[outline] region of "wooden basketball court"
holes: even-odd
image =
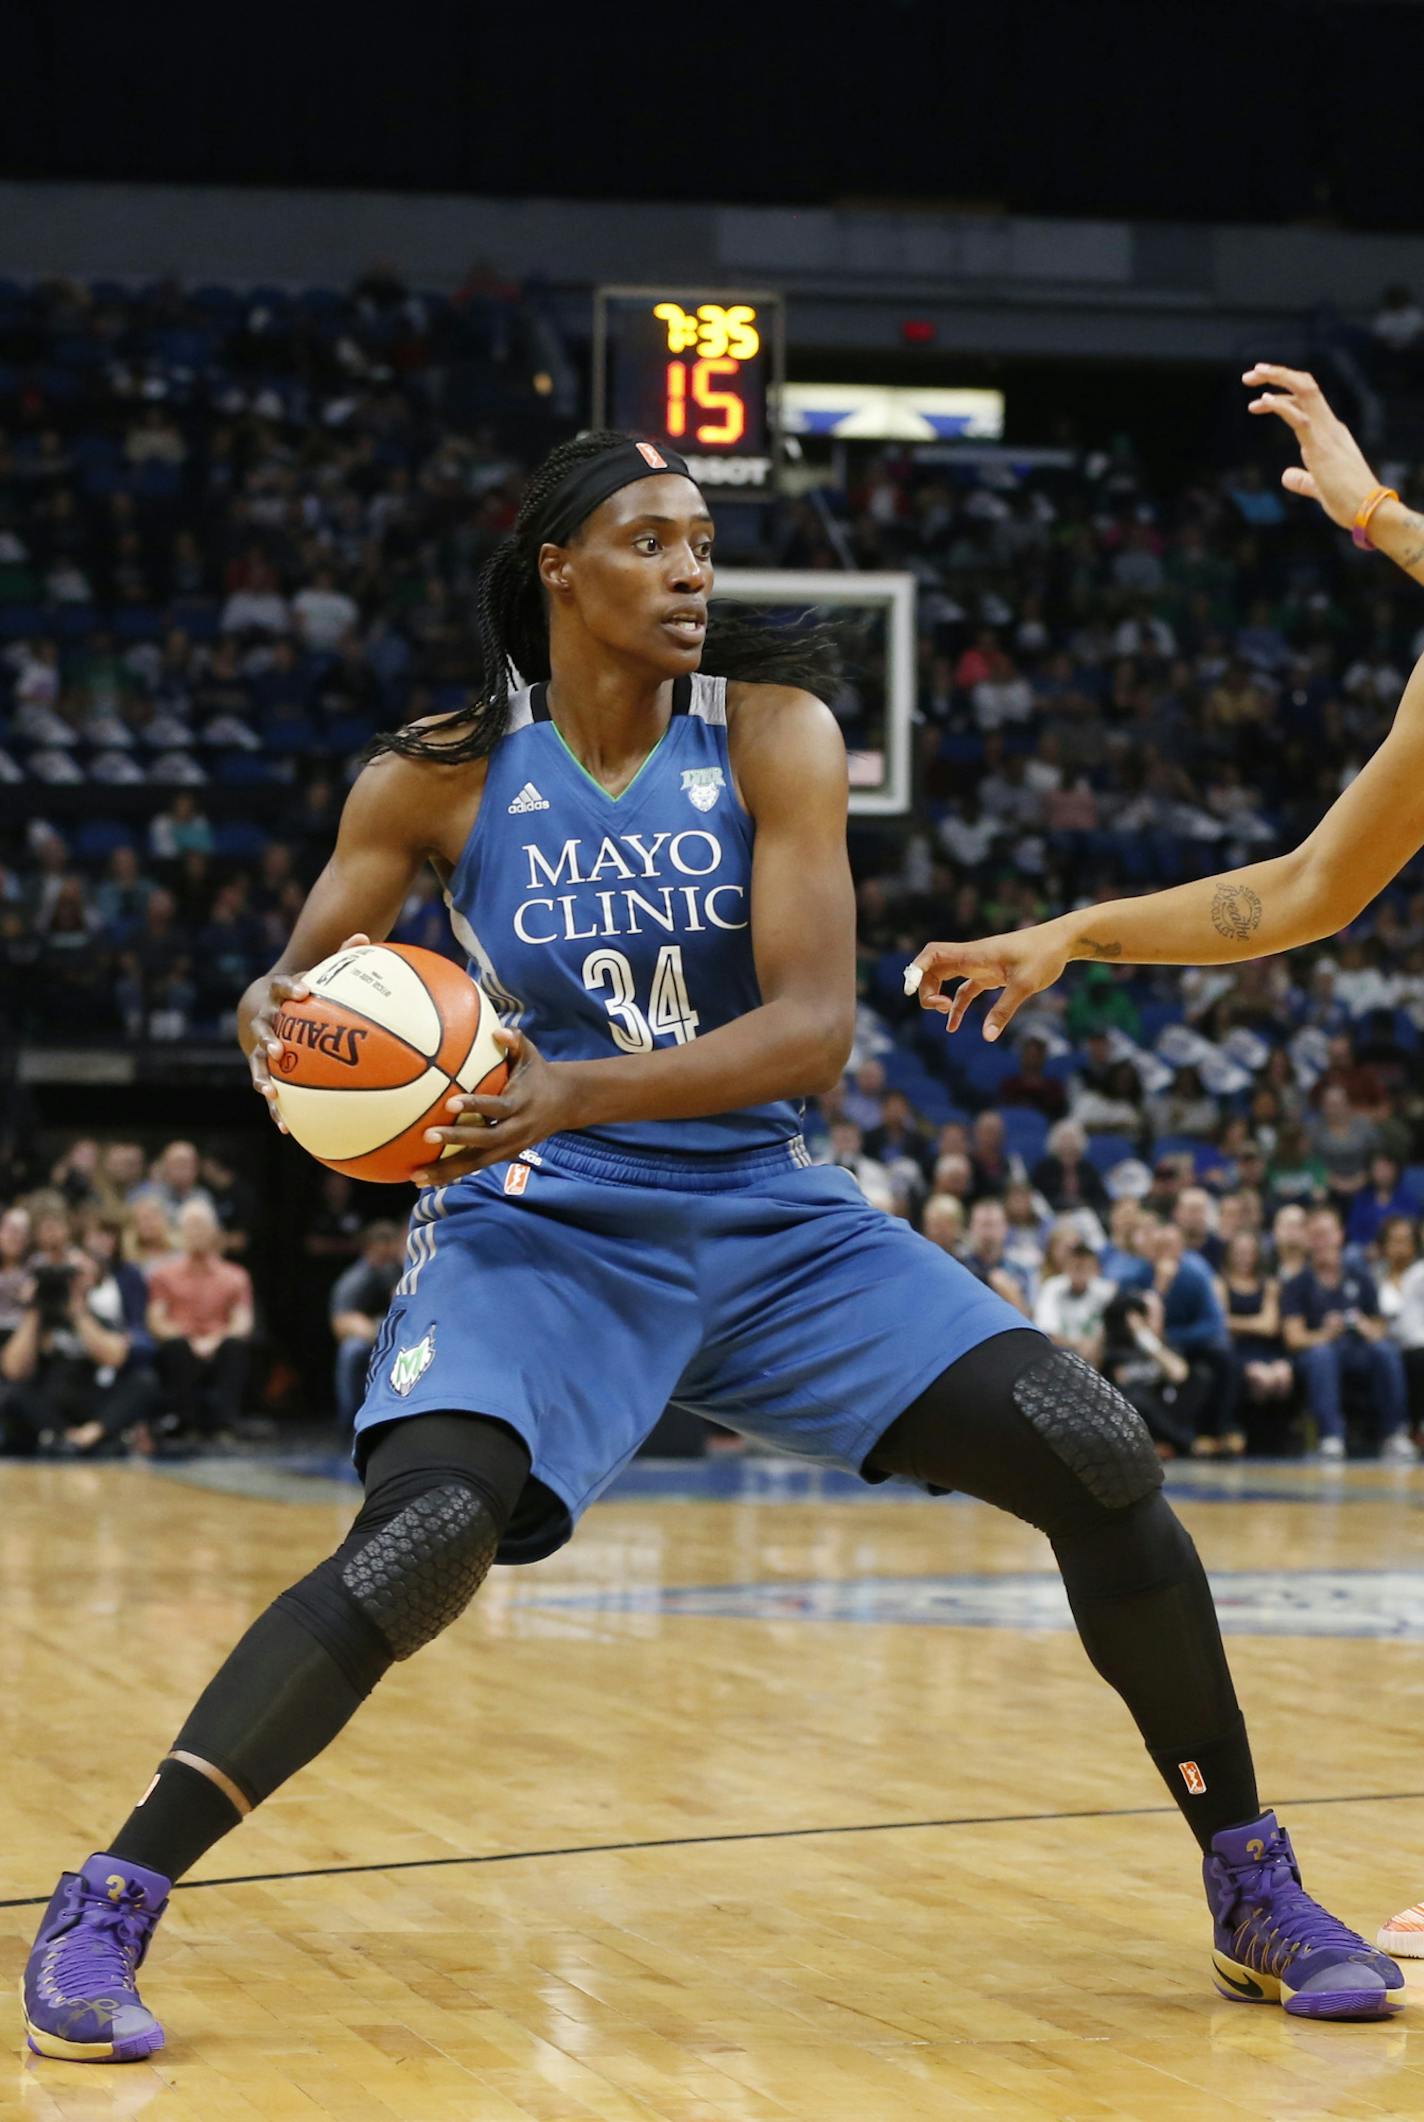
[[[151,2062],[111,2069],[43,2062],[24,2051],[14,1983],[54,1877],[113,1832],[220,1656],[262,1604],[331,1546],[353,1509],[355,1489],[232,1463],[186,1473],[5,1464],[0,1646],[4,1758],[0,1866],[9,2069],[0,2065],[0,2110],[42,2122],[142,2116],[149,2122],[875,2122],[930,2118],[1418,2117],[1424,2114],[1424,1999],[1386,2025],[1311,2025],[1218,1999],[1206,1975],[1209,1933],[1194,1851],[1120,1707],[1095,1678],[1063,1619],[1045,1542],[984,1507],[826,1481],[783,1462],[752,1461],[691,1476],[635,1469],[640,1489],[597,1507],[570,1548],[534,1571],[498,1571],[459,1627],[388,1680],[338,1746],[214,1851],[175,1900],[146,1969],[145,1996],[168,2025],[169,2047]],[[1281,1805],[1315,1891],[1366,1932],[1424,1889],[1424,1474],[1252,1467],[1184,1479],[1176,1493],[1221,1591],[1266,1798]]]

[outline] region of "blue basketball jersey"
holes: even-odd
[[[724,680],[699,675],[677,680],[668,730],[622,795],[613,798],[575,759],[548,714],[544,684],[515,695],[506,734],[490,758],[478,818],[444,893],[452,924],[473,972],[507,1022],[525,1030],[551,1062],[644,1054],[703,1035],[760,1006],[749,922],[754,823],[736,796],[728,751]],[[801,1126],[798,1107],[782,1101],[698,1119],[631,1123],[588,1132],[612,1146],[673,1153],[743,1152],[790,1140]]]

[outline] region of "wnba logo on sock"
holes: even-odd
[[[1187,1761],[1177,1764],[1188,1792],[1193,1795],[1204,1794],[1207,1788],[1205,1779],[1195,1761]]]

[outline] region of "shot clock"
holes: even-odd
[[[784,369],[783,311],[780,296],[764,293],[601,287],[594,296],[593,425],[612,425],[669,445],[687,459],[697,480],[705,486],[734,488],[749,496],[770,495],[774,487],[777,456],[776,407]]]

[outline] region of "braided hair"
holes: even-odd
[[[408,725],[376,735],[367,751],[368,759],[386,753],[453,764],[489,756],[505,732],[509,709],[511,666],[529,683],[550,677],[549,627],[543,588],[538,575],[539,527],[550,499],[574,469],[634,438],[620,431],[591,431],[557,445],[531,475],[510,534],[501,539],[477,581],[475,623],[482,673],[481,687],[466,705],[431,726]],[[793,685],[825,697],[835,689],[841,670],[840,639],[829,626],[778,626],[713,609],[704,643],[703,670],[730,680]]]

